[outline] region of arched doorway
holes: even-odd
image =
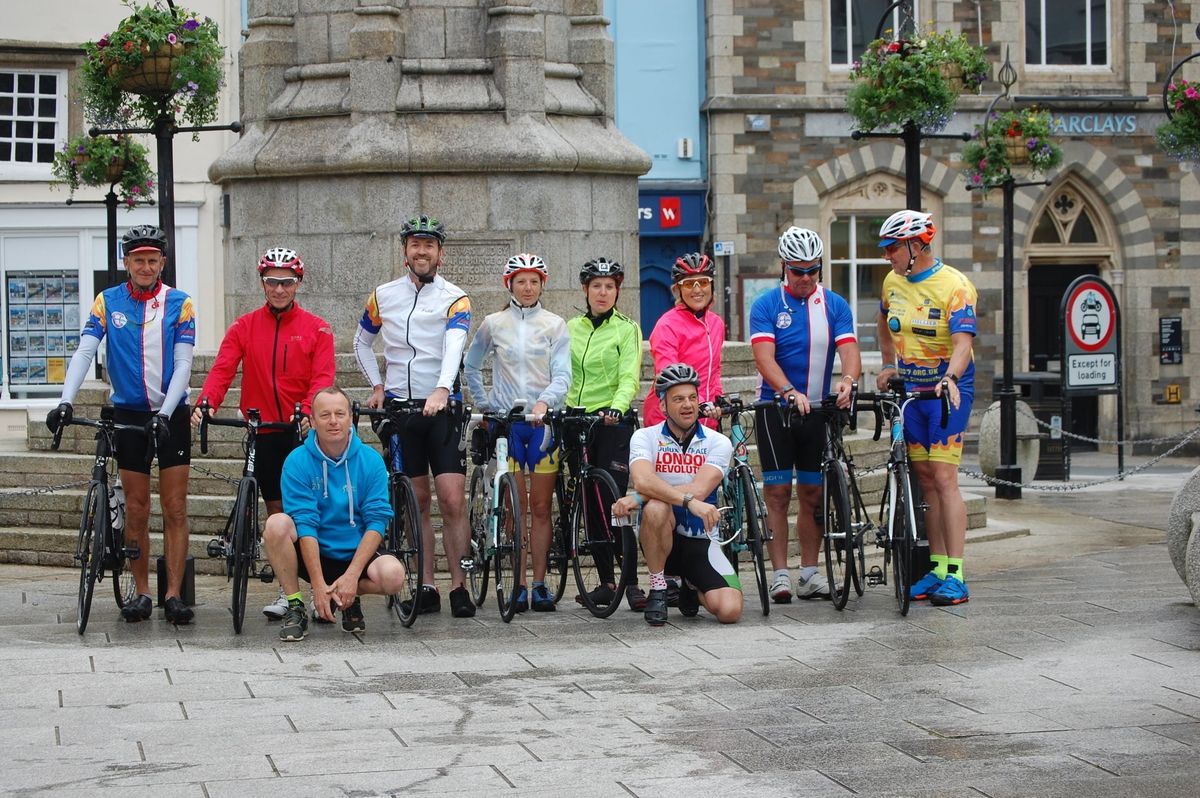
[[[1059,373],[1063,325],[1060,312],[1062,297],[1070,282],[1082,275],[1103,276],[1113,268],[1114,256],[1112,225],[1104,208],[1090,188],[1073,176],[1068,176],[1047,194],[1034,218],[1026,253],[1028,263],[1027,282],[1026,335],[1029,371]],[[1097,397],[1076,397],[1071,400],[1069,432],[1096,438],[1099,425]],[[1074,440],[1071,448],[1095,448]]]

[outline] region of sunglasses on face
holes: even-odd
[[[795,275],[802,276],[812,276],[817,274],[822,269],[822,265],[818,263],[818,265],[806,268],[804,267],[792,266],[788,265],[786,267],[789,272]]]
[[[712,279],[707,277],[699,277],[681,281],[676,284],[684,290],[693,290],[697,288],[706,288],[712,285]]]
[[[299,277],[294,276],[290,277],[263,277],[262,281],[267,288],[273,288],[278,287],[289,288],[297,285],[300,281]]]

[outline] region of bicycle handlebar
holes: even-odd
[[[856,413],[859,409],[869,409],[874,412],[876,419],[876,428],[873,438],[878,441],[881,436],[883,419],[883,405],[890,404],[899,408],[909,401],[918,401],[939,400],[941,404],[940,427],[944,430],[948,425],[950,410],[949,397],[943,380],[943,389],[939,397],[936,388],[922,388],[910,391],[905,389],[903,381],[893,378],[888,385],[888,390],[869,393],[859,393],[856,398],[860,402],[870,402],[866,408],[858,404],[855,408]]]
[[[113,407],[101,407],[101,420],[94,420],[78,416],[74,416],[68,421],[60,425],[52,440],[52,450],[58,451],[60,445],[62,433],[66,426],[71,425],[85,426],[112,431],[134,431],[145,435],[146,431],[143,425],[134,425],[114,422],[111,416]],[[151,463],[156,455],[156,442],[152,436],[148,436],[148,441],[146,462]]]
[[[296,440],[300,440],[300,426],[303,415],[300,402],[295,403],[291,422],[261,422],[260,417],[260,411],[256,408],[248,408],[246,412],[249,418],[222,418],[212,415],[212,409],[207,396],[198,405],[202,415],[200,429],[202,454],[208,454],[208,425],[244,428],[265,429],[292,430]]]
[[[539,420],[544,418],[544,415],[530,413],[526,414],[521,412],[524,408],[524,403],[518,403],[507,413],[499,413],[488,411],[476,413],[471,412],[472,408],[464,407],[464,415],[468,422],[464,427],[458,446],[459,451],[465,451],[472,432],[484,422],[489,422],[503,424],[510,424],[517,421],[522,421],[532,424]],[[546,452],[550,435],[544,435],[542,441],[540,451]]]

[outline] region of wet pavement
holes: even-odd
[[[1028,492],[1020,502],[989,501],[989,528],[1012,533],[979,537],[967,547],[966,572],[973,599],[955,609],[917,605],[902,618],[888,587],[869,588],[842,613],[822,601],[775,605],[765,618],[752,598],[743,622],[723,628],[704,612],[654,630],[625,608],[600,621],[566,598],[558,613],[520,615],[506,626],[490,600],[473,620],[428,614],[404,630],[377,598],[364,599],[368,632],[357,638],[333,626],[312,627],[302,643],[279,643],[276,624],[249,616],[242,636],[233,635],[225,581],[199,576],[196,624],[177,628],[160,619],[128,626],[119,620],[106,583],[100,586],[86,636],[74,632],[76,573],[63,569],[0,565],[0,662],[6,677],[0,701],[0,735],[11,762],[0,774],[0,792],[11,795],[291,796],[372,795],[676,796],[680,794],[846,796],[1174,796],[1194,794],[1200,775],[1200,617],[1168,558],[1163,536],[1170,497],[1191,468],[1180,460],[1128,480],[1068,494]],[[1076,480],[1113,472],[1102,455],[1076,461]],[[253,609],[274,597],[274,585],[251,584]]]

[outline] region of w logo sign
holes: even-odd
[[[659,207],[660,227],[665,228],[680,226],[682,220],[680,197],[663,197],[659,199]]]

